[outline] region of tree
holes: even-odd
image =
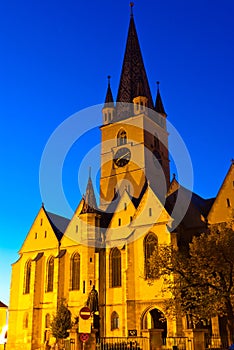
[[[193,238],[192,242],[189,246],[189,252],[181,251],[172,246],[160,246],[150,259],[151,273],[152,278],[162,277],[164,281],[163,289],[170,292],[171,296],[166,303],[166,308],[170,313],[179,311],[189,319],[192,327],[202,319],[207,319],[214,316],[226,317],[227,321],[227,331],[229,343],[234,343],[234,240],[234,232],[231,226],[222,224],[210,227],[209,231]]]
[[[71,313],[65,304],[65,299],[61,299],[58,305],[57,312],[52,321],[51,324],[52,335],[56,338],[56,342],[61,343],[61,339],[63,342],[63,339],[67,338],[69,334],[68,331],[72,326],[71,317]]]

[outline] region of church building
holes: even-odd
[[[113,97],[109,77],[106,95],[100,119],[101,144],[100,203],[96,200],[91,177],[87,179],[86,193],[80,201],[71,220],[50,212],[46,208],[46,203],[42,205],[19,251],[19,258],[12,266],[12,273],[9,315],[9,325],[7,349],[17,349],[31,350],[42,349],[45,343],[52,345],[54,341],[50,329],[50,323],[57,310],[58,301],[64,299],[72,315],[73,320],[78,319],[81,307],[86,306],[90,291],[94,288],[98,293],[98,310],[94,313],[99,316],[99,337],[145,337],[152,345],[152,339],[156,339],[158,334],[164,338],[177,337],[185,337],[188,326],[185,319],[179,316],[168,318],[163,322],[165,299],[171,296],[161,292],[163,280],[159,279],[150,280],[149,259],[155,248],[162,244],[172,244],[180,248],[186,247],[194,235],[204,232],[207,228],[207,224],[227,221],[230,217],[234,198],[234,164],[232,163],[216,199],[204,199],[183,187],[170,172],[167,123],[167,116],[162,100],[158,83],[156,97],[152,96],[143,60],[133,14],[131,13],[125,52],[116,101]],[[175,225],[175,208],[178,196],[182,204],[188,202],[180,222]],[[218,320],[213,320],[212,326],[215,333],[219,332]]]

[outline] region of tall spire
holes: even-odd
[[[152,97],[144,64],[142,56],[137,33],[136,29],[133,15],[132,10],[132,4],[130,4],[131,8],[131,15],[126,46],[119,87],[118,92],[117,98],[117,102],[133,103],[133,98],[137,97],[137,93],[139,82],[140,81],[142,85],[142,89],[145,93],[145,97],[147,97],[148,101],[148,107],[154,109]]]
[[[164,108],[161,97],[159,88],[159,84],[160,84],[158,80],[157,82],[157,92],[155,106],[155,111],[166,117],[167,115]]]
[[[110,75],[106,78],[108,78],[108,84],[106,96],[105,101],[105,106],[107,103],[109,107],[112,107],[112,103],[114,107],[114,101],[112,93],[110,84],[110,80],[111,76]]]

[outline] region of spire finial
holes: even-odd
[[[234,159],[232,157],[231,162],[233,165],[234,163]]]
[[[156,82],[157,86],[158,91],[159,89],[160,82],[158,81]]]
[[[130,7],[131,11],[130,9],[131,13],[130,11],[131,17],[133,17],[133,12],[134,2],[130,2]]]
[[[110,82],[111,76],[109,75],[107,76],[108,82],[108,86],[110,86]]]
[[[91,166],[89,166],[89,177],[91,180]]]

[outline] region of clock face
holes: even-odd
[[[127,165],[130,160],[131,156],[131,152],[130,151],[127,147],[123,147],[123,148],[118,149],[114,156],[113,160],[115,165],[119,167],[123,167],[123,166]]]

